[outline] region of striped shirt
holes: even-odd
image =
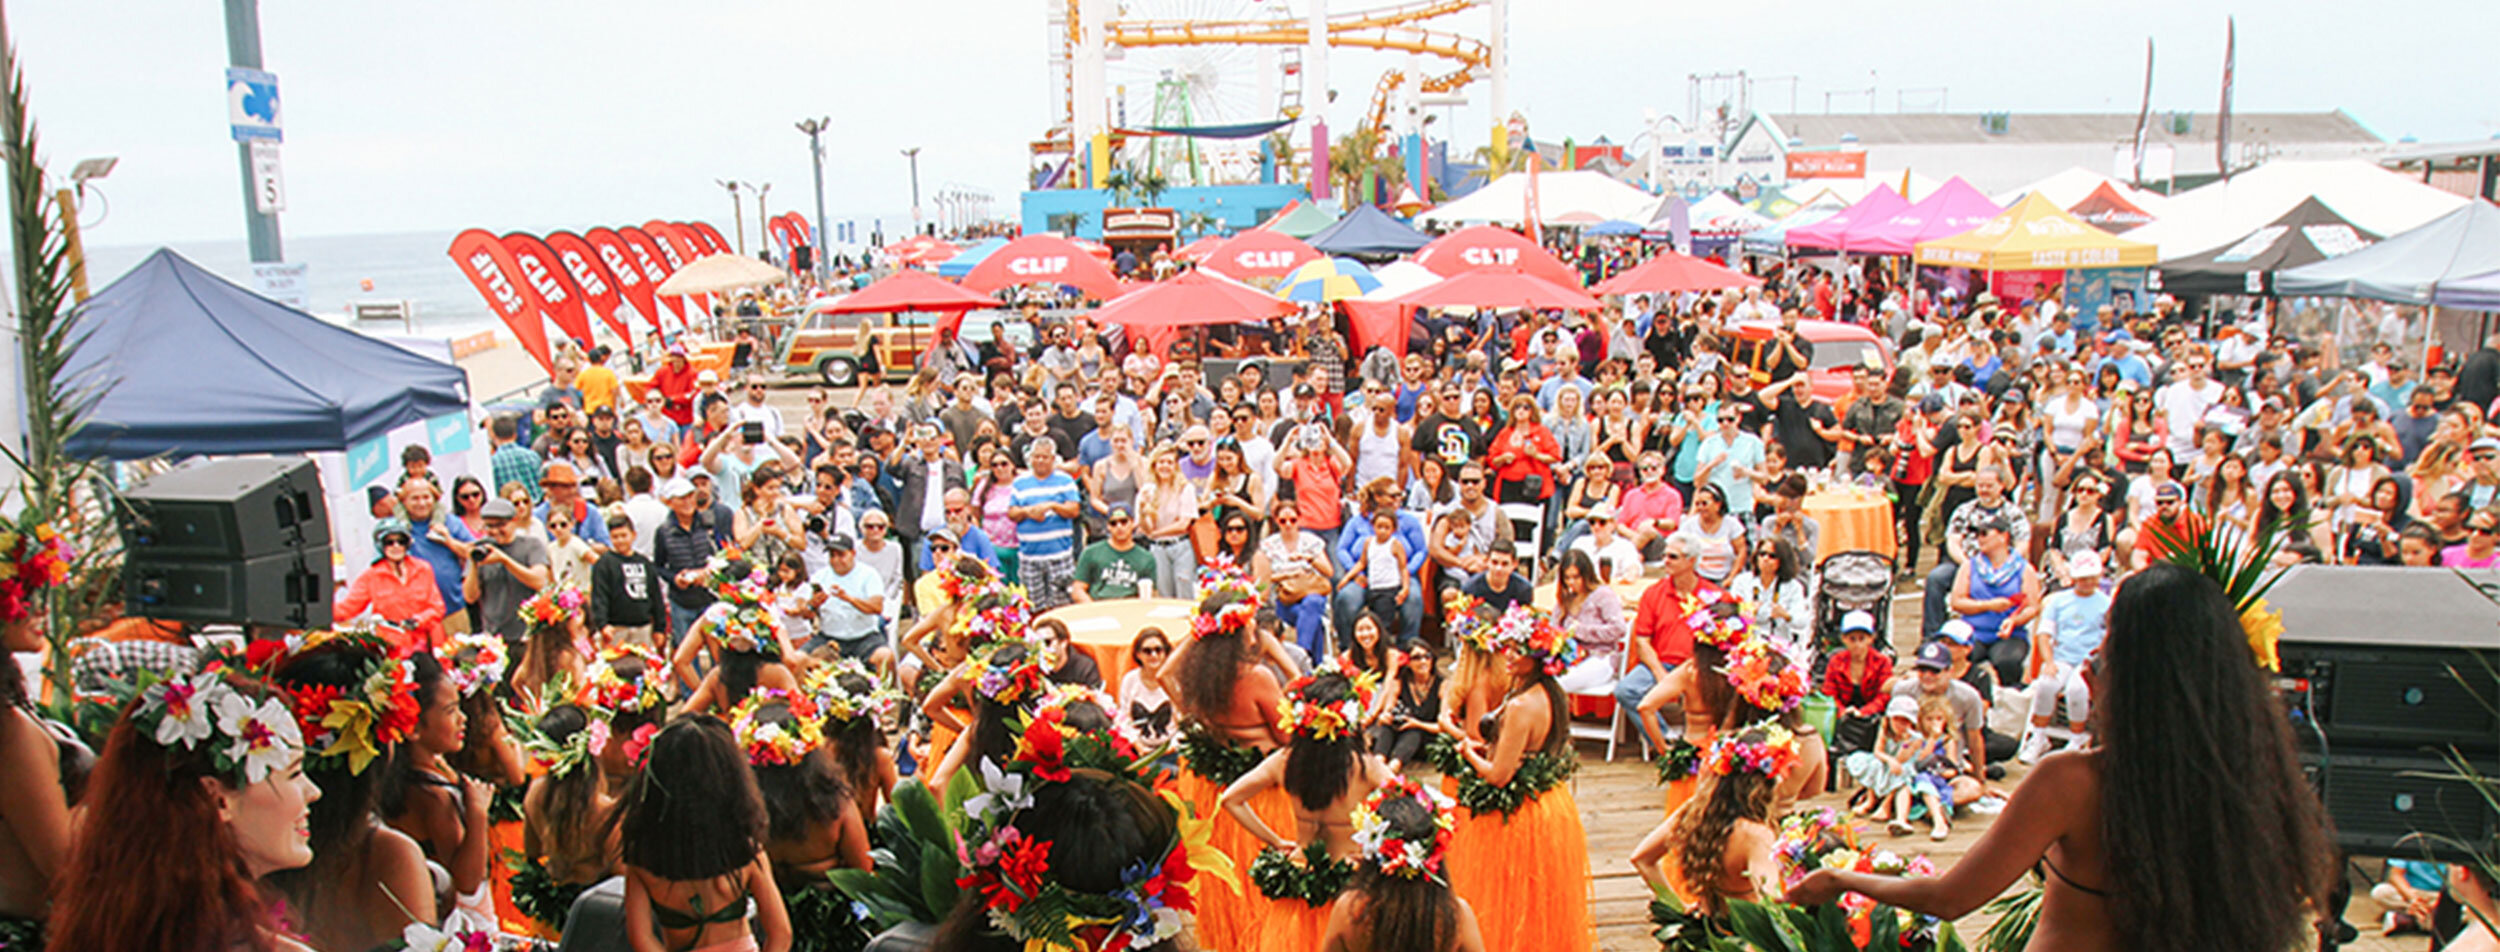
[[[1020,555],[1025,558],[1051,558],[1071,553],[1074,548],[1073,521],[1053,512],[1038,519],[1018,519],[1016,532],[1020,545]],[[1022,476],[1013,481],[1011,506],[1030,507],[1048,504],[1075,503],[1081,501],[1078,486],[1072,478],[1064,474],[1055,473],[1045,478]]]

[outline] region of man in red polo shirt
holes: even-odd
[[[1629,643],[1633,663],[1620,677],[1614,696],[1623,711],[1637,711],[1641,699],[1674,667],[1691,658],[1694,640],[1685,620],[1695,610],[1725,598],[1723,591],[1699,577],[1695,556],[1699,540],[1688,532],[1677,532],[1665,539],[1665,577],[1652,585],[1641,597]],[[1671,705],[1657,720],[1642,722],[1641,730],[1655,749],[1663,750],[1664,727],[1682,720],[1681,706]]]
[[[2171,548],[2164,538],[2180,541],[2191,541],[2204,534],[2208,526],[2204,518],[2187,507],[2185,490],[2177,482],[2164,482],[2155,488],[2155,509],[2137,526],[2132,549],[2134,566],[2139,570],[2165,558]]]

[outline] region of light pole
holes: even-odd
[[[274,212],[264,212],[256,199],[258,191],[250,141],[238,141],[237,146],[242,182],[250,257],[254,263],[275,263],[284,261],[278,218]],[[230,66],[258,70],[264,67],[256,0],[225,0],[224,9]]]
[[[733,223],[737,252],[742,256],[745,252],[743,221],[743,206],[738,197],[741,184],[733,180],[716,180],[716,184],[724,187],[732,201],[733,211]]]
[[[915,146],[900,150],[910,163],[911,179],[913,229],[914,235],[921,231],[922,217],[920,193],[917,169],[917,158],[921,151],[921,147]]]
[[[823,149],[820,136],[829,126],[829,118],[807,119],[796,124],[797,129],[809,137],[813,172],[816,221],[813,253],[816,276],[820,287],[828,279],[827,250],[830,239],[826,226],[822,169]]]
[[[769,220],[766,210],[766,198],[773,185],[769,182],[760,184],[746,183],[746,188],[756,197],[758,212],[758,249],[763,250],[769,248]]]

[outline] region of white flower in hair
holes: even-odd
[[[153,739],[162,747],[195,747],[210,736],[214,728],[211,703],[217,693],[224,687],[218,675],[212,672],[198,675],[188,680],[166,680],[150,686],[144,694],[145,704],[162,712]]]
[[[246,783],[258,783],[301,754],[302,742],[296,719],[283,703],[274,698],[266,698],[256,704],[238,692],[222,686],[215,699],[219,730],[230,742],[223,757],[240,769]]]

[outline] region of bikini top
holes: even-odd
[[[654,921],[664,929],[673,931],[692,930],[697,932],[711,925],[735,923],[745,918],[750,895],[742,883],[738,896],[718,909],[708,913],[703,911],[704,903],[700,894],[690,897],[690,910],[677,910],[654,899],[649,902]]]
[[[2109,897],[2109,893],[2103,890],[2087,886],[2073,879],[2061,871],[2044,853],[2039,862],[2056,878],[2070,887],[2088,895],[2105,899]]]

